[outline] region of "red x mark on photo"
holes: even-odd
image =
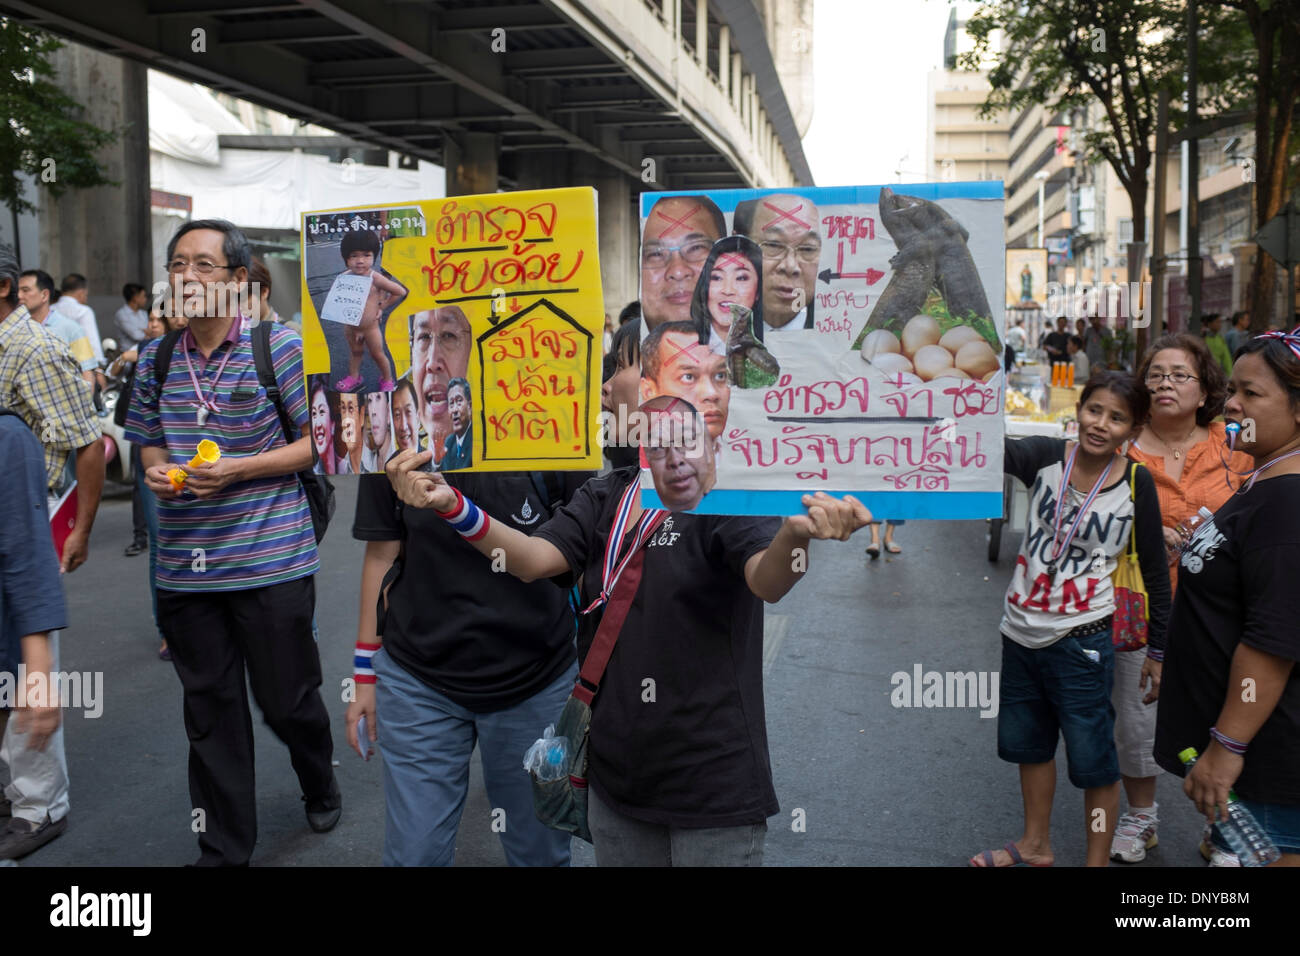
[[[804,229],[812,229],[811,224],[800,219],[794,214],[800,212],[803,208],[803,204],[796,205],[789,210],[785,210],[774,204],[764,201],[763,206],[779,215],[769,224],[769,228],[775,226],[783,220],[788,219]]]

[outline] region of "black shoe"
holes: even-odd
[[[306,814],[309,825],[316,832],[328,832],[334,828],[341,816],[342,799],[337,780],[331,775],[330,792],[326,796],[317,798],[310,798],[306,796],[302,798],[306,804]]]
[[[51,821],[47,815],[43,823],[38,824],[16,817],[10,819],[7,826],[0,833],[0,859],[17,859],[29,854],[62,834],[67,829],[67,815],[57,821]]]
[[[148,541],[135,540],[124,549],[124,555],[129,557],[137,555],[148,549]]]

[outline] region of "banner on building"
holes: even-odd
[[[397,206],[370,205],[305,213],[302,220],[304,362],[319,471],[330,474],[381,473],[388,458],[400,449],[431,450],[439,470],[596,469],[602,463],[598,426],[604,308],[597,248],[596,192],[588,187],[435,199]]]
[[[1004,296],[1003,186],[999,181],[910,185],[642,194],[641,300],[644,322],[641,358],[643,505],[718,514],[795,514],[802,510],[801,495],[816,491],[859,496],[879,518],[975,518],[1001,515]]]

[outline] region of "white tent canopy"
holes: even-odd
[[[204,88],[150,70],[149,76],[151,173],[152,188],[193,197],[192,218],[224,218],[250,228],[298,230],[303,211],[354,205],[406,203],[445,195],[445,179],[442,167],[421,160],[418,170],[331,163],[325,157],[286,150],[219,149],[217,137],[223,133],[246,134],[250,131]]]

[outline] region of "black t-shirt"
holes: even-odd
[[[1231,660],[1239,643],[1290,661],[1300,661],[1300,591],[1294,573],[1300,562],[1300,475],[1282,475],[1258,482],[1248,493],[1230,498],[1213,517],[1198,528],[1180,562],[1179,583],[1174,602],[1159,701],[1155,747],[1156,762],[1172,773],[1185,773],[1177,753],[1191,746],[1203,754],[1228,695],[1244,691],[1229,685]],[[1233,788],[1242,798],[1267,803],[1300,804],[1300,668],[1294,666],[1278,704],[1248,746],[1242,774]]]
[[[767,547],[781,525],[780,518],[670,514],[647,543],[642,579],[594,701],[589,740],[590,782],[601,798],[622,814],[656,824],[696,828],[735,826],[761,823],[779,810],[771,776],[762,690],[763,606],[744,580],[746,560]],[[581,579],[583,607],[599,594],[605,545],[623,492],[639,472],[632,466],[589,481],[558,514],[535,534],[555,544]],[[579,657],[584,657],[596,633],[599,612],[579,619]]]
[[[492,560],[480,554],[431,509],[401,507],[388,479],[380,475],[360,475],[353,538],[368,541],[405,540],[400,573],[389,591],[387,612],[381,611],[379,628],[386,653],[413,676],[472,712],[490,712],[516,706],[556,680],[575,659],[573,611],[566,591],[547,580],[526,584],[510,574],[492,570]],[[590,472],[553,473],[541,486],[552,500],[549,509],[530,473],[469,473],[445,474],[446,480],[497,521],[531,534],[590,477]]]
[[[1068,353],[1069,334],[1055,331],[1045,336],[1043,343],[1045,350],[1059,360],[1064,360]]]

